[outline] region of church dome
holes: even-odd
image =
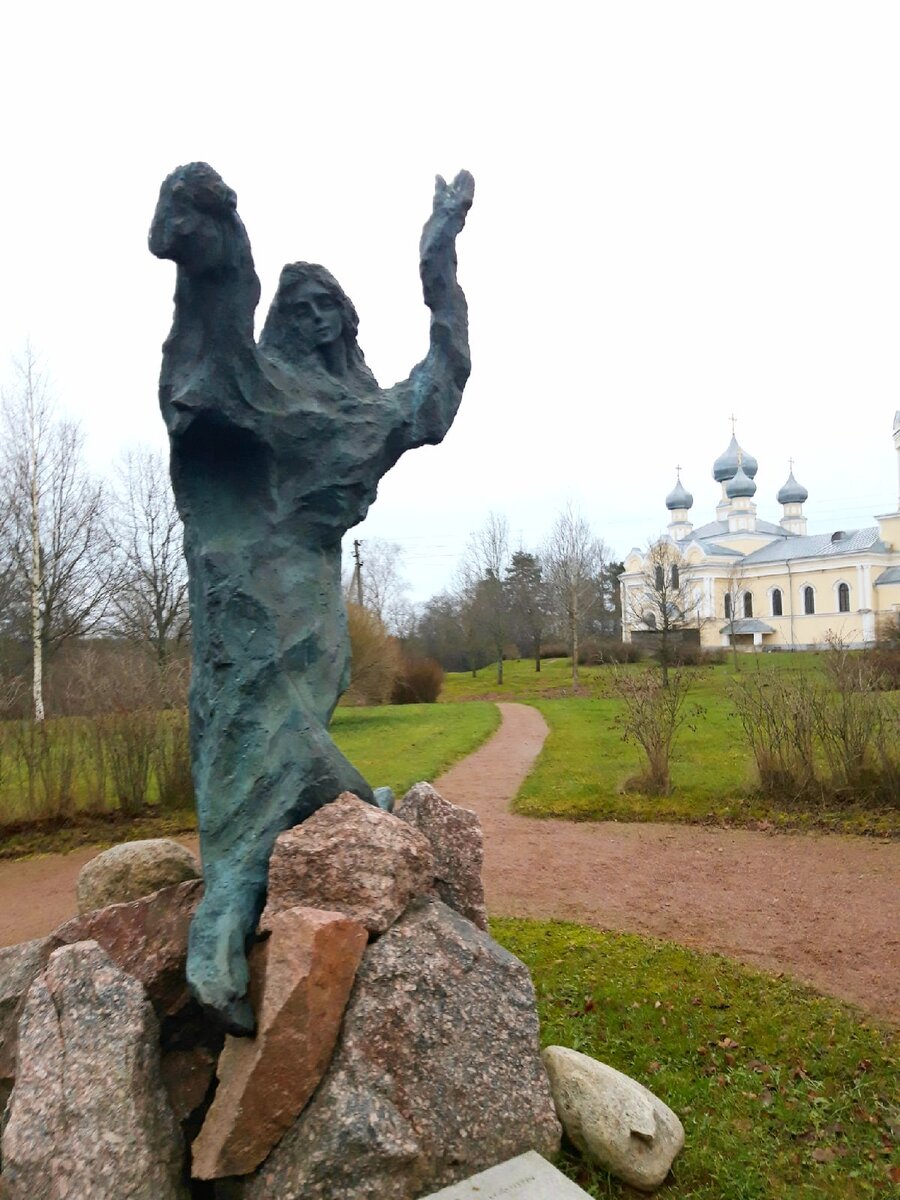
[[[798,503],[802,504],[807,500],[809,494],[806,488],[797,482],[791,470],[787,481],[777,493],[777,502],[781,504]]]
[[[680,480],[679,476],[673,489],[667,496],[665,501],[667,509],[671,510],[680,509],[691,509],[693,502],[693,497],[684,487]]]
[[[736,472],[725,486],[725,491],[728,498],[733,499],[740,497],[752,497],[758,488],[753,479],[749,477],[745,470],[743,463],[739,463]]]
[[[739,465],[742,465],[745,475],[751,479],[755,476],[758,470],[758,462],[753,456],[742,450],[733,435],[725,452],[716,459],[713,468],[713,477],[718,482],[724,482],[733,478],[738,470]]]

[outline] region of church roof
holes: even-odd
[[[887,553],[887,547],[880,539],[878,526],[855,530],[837,531],[832,534],[823,534],[783,537],[756,550],[746,556],[743,562],[752,564],[810,558],[827,557],[864,552]]]
[[[740,497],[752,497],[757,490],[757,486],[753,479],[745,472],[743,465],[739,463],[737,470],[730,480],[725,485],[725,491],[728,498],[732,499]]]
[[[715,538],[729,535],[729,526],[727,521],[720,521],[716,520],[696,528],[691,535],[692,540],[702,540],[706,538]],[[793,537],[798,535],[787,534],[784,528],[761,519],[757,519],[756,523],[755,532],[782,537],[788,536]]]
[[[713,467],[713,478],[718,482],[725,482],[734,477],[740,465],[748,477],[752,479],[758,471],[758,463],[756,459],[741,448],[733,434],[727,449],[715,460]]]
[[[674,488],[668,495],[665,502],[667,509],[671,510],[678,509],[690,509],[693,504],[693,496],[686,490],[681,482],[679,475]]]
[[[776,498],[778,503],[782,504],[795,503],[804,503],[808,498],[808,490],[796,480],[791,469],[788,479],[778,492]]]
[[[756,618],[739,618],[722,626],[719,632],[724,633],[744,634],[761,633],[774,633],[776,629]]]
[[[900,583],[900,565],[887,568],[874,581],[874,586]],[[900,417],[900,412],[897,416]]]

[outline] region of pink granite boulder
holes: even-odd
[[[433,857],[427,838],[408,823],[345,792],[302,823],[278,836],[270,861],[268,899],[260,924],[265,930],[277,913],[293,907],[311,907],[342,913],[363,924],[372,933],[384,933],[403,912],[412,898],[430,891],[434,876]]]
[[[248,1173],[256,1168],[299,1115],[329,1064],[357,968],[368,940],[366,928],[342,914],[297,907],[274,915],[269,924],[270,936],[255,946],[250,956],[251,994],[259,1028],[254,1039],[228,1037],[217,1067],[219,1086],[192,1152],[192,1174],[201,1180]]]
[[[483,854],[483,839],[480,821],[475,813],[457,806],[443,798],[430,784],[423,782],[412,786],[394,810],[394,815],[416,828],[428,838],[434,859],[435,889],[441,900],[470,920],[483,931],[488,927],[482,878]]]

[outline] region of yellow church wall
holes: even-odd
[[[873,588],[876,612],[880,614],[895,612],[900,610],[900,583],[883,585]]]
[[[770,543],[774,538],[770,535],[762,535],[756,536],[744,533],[742,534],[727,534],[714,538],[717,544],[734,550],[743,555],[747,555],[760,548]]]
[[[898,513],[877,517],[881,540],[894,551],[900,551],[900,511]]]

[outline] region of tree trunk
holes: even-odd
[[[498,686],[503,684],[503,662],[504,662],[502,649],[498,649],[497,666],[497,682]]]
[[[540,639],[535,639],[534,647],[535,669],[536,673],[540,673],[541,669]]]
[[[572,679],[573,689],[578,683],[578,615],[577,598],[573,593],[571,608],[571,618],[572,624],[571,628],[572,638]]]
[[[38,477],[38,451],[34,421],[33,397],[29,396],[30,432],[30,525],[31,547],[30,597],[31,605],[31,633],[33,664],[33,708],[34,720],[39,723],[45,720],[42,671],[43,659],[41,600],[42,576],[40,533],[40,495]]]

